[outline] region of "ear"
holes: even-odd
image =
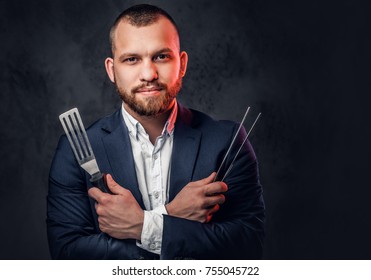
[[[112,83],[115,83],[114,73],[114,69],[113,58],[108,57],[105,61],[105,65],[106,71]]]
[[[184,51],[183,50],[180,54],[180,74],[183,78],[184,77],[187,69],[188,58],[188,54]]]

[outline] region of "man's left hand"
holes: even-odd
[[[117,239],[128,239],[130,238],[140,240],[143,226],[144,212],[141,208],[132,194],[129,190],[122,187],[114,181],[111,175],[107,174],[106,179],[107,185],[113,194],[113,195],[105,193],[94,187],[88,190],[88,195],[96,201],[95,208],[97,213],[100,230]]]

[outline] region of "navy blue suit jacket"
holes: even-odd
[[[225,181],[229,188],[225,194],[226,200],[209,223],[201,223],[180,218],[164,215],[164,223],[162,243],[161,259],[256,259],[261,257],[264,220],[264,205],[256,158],[251,145],[247,141]],[[136,241],[131,239],[121,240],[113,238],[99,230],[94,202],[86,192],[91,186],[88,174],[78,166],[66,137],[61,136],[50,170],[47,217],[48,239],[52,258],[61,259],[159,259],[158,255],[151,253],[136,246]],[[169,202],[189,182],[205,178],[218,168],[239,125],[230,121],[215,121],[203,113],[185,108],[179,104],[178,116],[175,124],[169,195]],[[142,198],[138,186],[130,141],[127,129],[123,122],[120,109],[111,115],[101,119],[92,125],[87,131],[101,172],[111,174],[117,183],[130,190],[140,205],[144,209]],[[221,173],[225,172],[246,132],[242,128],[234,148]]]

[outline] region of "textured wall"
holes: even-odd
[[[216,118],[240,120],[247,105],[252,106],[252,114],[263,113],[251,139],[259,159],[267,209],[266,238],[264,256],[268,259],[348,259],[371,258],[369,237],[371,233],[369,200],[370,134],[366,111],[369,99],[370,50],[369,23],[365,20],[369,5],[354,1],[222,1],[218,0],[170,1],[144,1],[160,5],[167,10],[179,24],[182,37],[182,46],[190,56],[189,68],[179,100],[186,105],[203,111]],[[59,114],[75,106],[79,108],[86,125],[113,111],[121,103],[104,71],[103,62],[109,51],[107,38],[110,25],[121,10],[140,1],[42,0],[32,1],[0,0],[0,117],[1,121],[0,152],[0,259],[49,259],[45,224],[48,169],[59,137],[62,132],[58,119]]]

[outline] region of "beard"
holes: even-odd
[[[179,92],[182,86],[182,78],[180,75],[179,77],[173,86],[169,87],[166,84],[158,82],[157,81],[144,83],[133,88],[129,92],[120,87],[115,83],[117,92],[122,100],[130,109],[136,113],[141,116],[155,116],[159,114],[163,113],[167,111],[170,105]],[[137,98],[136,94],[138,90],[144,87],[149,87],[152,86],[157,87],[161,89],[161,94],[158,96],[151,96],[145,97],[141,99]]]

